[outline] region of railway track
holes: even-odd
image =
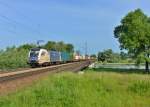
[[[90,63],[92,63],[92,61],[87,60],[89,61],[74,62],[65,64],[51,66],[40,68],[35,68],[27,70],[12,72],[8,73],[0,74],[0,83],[8,82],[12,80],[23,78],[30,76],[37,75],[43,73],[49,72],[56,73],[66,71],[70,71],[75,72],[80,70],[88,66],[89,66]]]
[[[79,71],[84,68],[88,66],[90,66],[88,65],[94,61],[82,61],[80,62],[76,62],[64,64],[51,66],[48,67],[38,68],[31,69],[19,71],[13,72],[8,73],[0,74],[0,96],[2,96],[10,93],[15,92],[18,90],[31,85],[35,82],[39,80],[43,79],[52,73],[56,73],[68,71],[75,72]]]

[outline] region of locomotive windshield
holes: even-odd
[[[30,57],[37,57],[39,55],[39,51],[31,51],[30,53]]]

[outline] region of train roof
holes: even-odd
[[[32,48],[31,51],[40,51],[40,48]]]

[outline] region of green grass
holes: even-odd
[[[1,96],[0,99],[0,107],[149,107],[150,105],[150,75],[138,74],[133,73],[133,74],[110,72],[93,72],[93,70],[86,70],[84,74],[65,73],[57,74],[53,74],[46,78],[37,82],[33,85],[24,89],[22,89],[19,91],[6,96]]]

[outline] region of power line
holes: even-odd
[[[31,31],[34,32],[38,33],[36,34],[41,34],[39,31],[35,30],[32,28],[24,24],[11,19],[4,15],[0,14],[0,17],[4,19],[10,21],[8,22],[13,22],[11,23],[12,25],[16,24],[16,25],[20,25],[25,28],[26,28]],[[15,23],[13,24],[12,23]]]
[[[85,55],[88,55],[88,51],[87,53],[88,49],[87,42],[85,42]]]
[[[6,32],[13,34],[11,33],[15,34],[19,34],[18,33],[12,30],[6,29],[4,29],[8,31]]]
[[[23,18],[30,20],[28,21],[33,21],[31,18],[25,15],[17,9],[15,7],[8,5],[8,4],[1,1],[0,0],[0,5],[2,5],[8,8],[15,10],[15,11],[18,15],[19,13],[21,17],[25,17]],[[13,12],[14,12],[14,11],[13,10]]]
[[[13,30],[8,29],[9,28],[6,29],[3,27],[6,31],[7,30],[7,32],[16,34],[18,33]],[[12,24],[8,22],[6,22],[9,24]],[[15,24],[14,27],[15,28],[16,28]],[[0,20],[2,23],[3,21]]]
[[[28,17],[23,14],[18,10],[12,6],[9,5],[1,1],[0,0],[0,5],[2,5],[8,8],[10,8],[14,10],[16,10],[14,11],[18,14],[20,14],[20,16],[24,17],[26,19],[30,20],[31,23],[32,21],[32,19]],[[38,30],[36,30],[26,25],[13,20],[3,15],[0,15],[0,16],[4,18],[4,19],[11,20],[11,22],[16,23],[14,24],[19,24],[35,32],[39,34],[40,34],[42,33]],[[38,26],[40,25],[39,23]]]
[[[11,24],[15,29],[16,27],[17,26],[9,21],[8,23],[8,20],[6,21],[7,20],[1,17],[0,18],[2,19],[6,22],[3,23],[6,23]],[[1,19],[0,21],[3,22]]]
[[[17,34],[17,32],[10,30],[7,29],[8,32],[11,33]]]

